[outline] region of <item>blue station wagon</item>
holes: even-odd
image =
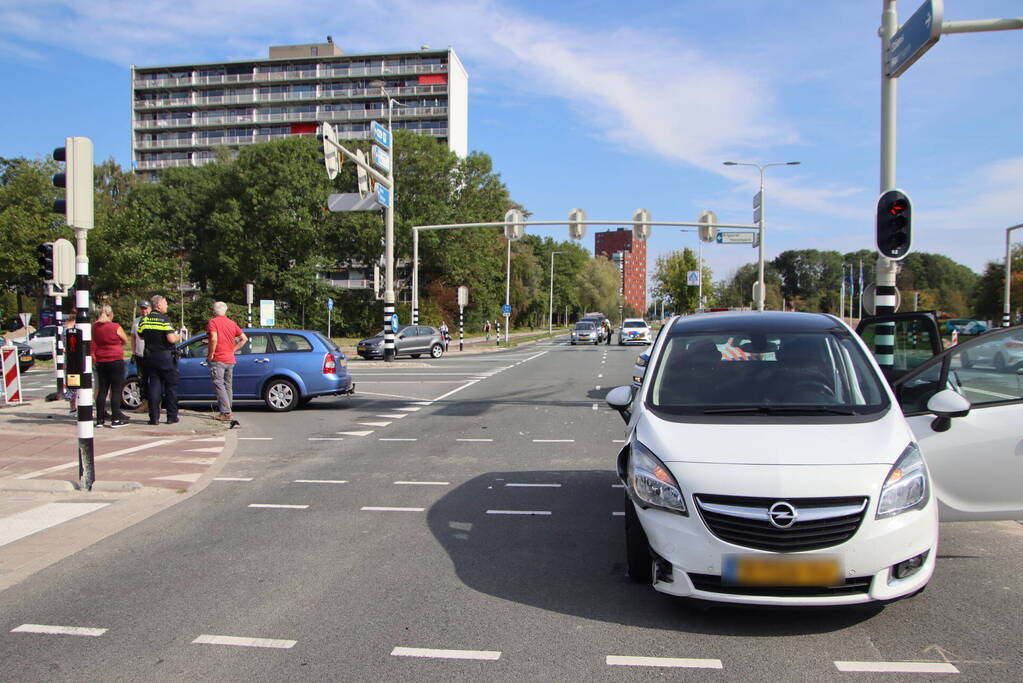
[[[233,373],[233,396],[236,401],[262,400],[271,411],[282,412],[305,405],[314,397],[329,395],[349,395],[354,393],[354,384],[348,371],[346,355],[330,339],[316,331],[304,330],[255,328],[243,330],[249,340],[235,355],[236,363]],[[178,344],[178,401],[216,400],[207,362],[207,336],[204,332]],[[124,405],[130,408],[140,405],[142,396],[135,363],[127,363],[127,379],[122,396]]]

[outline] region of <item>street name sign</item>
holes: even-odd
[[[387,150],[391,149],[391,133],[382,125],[375,121],[371,121],[371,134],[373,140]]]
[[[391,193],[389,189],[380,184],[376,184],[376,200],[382,207],[391,207]]]
[[[753,244],[756,233],[750,232],[740,232],[718,231],[715,239],[718,244]]]
[[[899,29],[891,39],[886,60],[886,77],[895,78],[902,74],[940,39],[943,20],[943,0],[927,0],[917,10]]]
[[[378,146],[374,145],[372,147],[372,158],[373,162],[377,167],[386,172],[390,172],[391,168],[391,156],[386,150]]]

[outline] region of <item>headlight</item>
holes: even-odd
[[[929,485],[927,472],[917,444],[910,442],[888,474],[881,491],[876,518],[890,517],[907,511],[924,507],[928,501]]]
[[[633,441],[627,471],[627,486],[640,503],[670,511],[687,515],[687,509],[679,485],[667,467],[647,448],[638,441]]]

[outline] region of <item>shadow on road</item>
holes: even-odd
[[[448,493],[430,509],[427,520],[431,531],[450,557],[459,578],[470,588],[496,597],[552,611],[611,623],[696,633],[770,637],[830,632],[850,627],[881,612],[881,607],[792,610],[716,606],[688,601],[657,593],[649,586],[631,583],[625,575],[623,518],[611,513],[624,510],[623,491],[611,485],[619,482],[612,471],[549,471],[493,472],[476,477]],[[488,514],[487,510],[550,511],[550,515]],[[556,484],[561,487],[514,487],[507,484]]]

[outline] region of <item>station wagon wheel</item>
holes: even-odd
[[[290,380],[283,378],[275,378],[268,383],[264,389],[263,396],[265,402],[269,409],[275,412],[284,412],[292,410],[299,402],[300,397],[296,385]]]
[[[430,350],[430,354],[432,358],[440,358],[443,354],[443,347],[439,344],[434,344]]]

